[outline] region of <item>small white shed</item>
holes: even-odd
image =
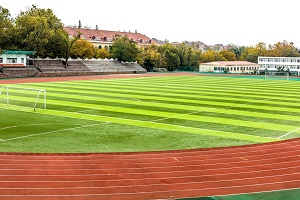
[[[9,50],[5,50],[1,52],[0,53],[0,66],[5,67],[16,67],[21,66],[19,67],[26,66],[27,62],[27,59],[28,55],[33,55],[34,53],[34,51],[21,51]]]

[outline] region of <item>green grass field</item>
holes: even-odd
[[[233,146],[276,141],[299,137],[300,131],[300,97],[299,88],[300,82],[296,81],[222,77],[200,76],[159,76],[143,78],[127,78],[99,80],[16,84],[12,86],[43,89],[47,90],[47,110],[42,109],[42,95],[39,101],[39,107],[33,112],[33,106],[37,92],[22,92],[10,90],[10,105],[5,104],[5,94],[4,89],[1,95],[0,112],[1,116],[0,127],[0,152],[125,152],[188,149],[225,146]]]

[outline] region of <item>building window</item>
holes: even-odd
[[[22,58],[21,59],[21,63],[25,63],[24,60],[26,59]]]
[[[0,63],[3,63],[3,58],[0,58]]]
[[[7,58],[7,63],[17,63],[17,58]]]

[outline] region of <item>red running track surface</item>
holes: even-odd
[[[6,153],[0,154],[0,199],[82,199],[129,200],[172,199],[177,198],[224,195],[271,191],[300,188],[300,138],[281,142],[247,146],[224,148],[217,148],[180,151],[153,152],[139,153],[108,153],[86,154],[28,154]]]

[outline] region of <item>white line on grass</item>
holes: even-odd
[[[39,124],[28,124],[24,125],[10,126],[2,128],[0,128],[0,132],[2,130],[13,128],[23,127],[32,126],[43,125],[58,124],[66,124],[64,123],[41,123]],[[75,124],[78,125],[80,124]]]
[[[162,118],[154,120],[151,120],[151,122],[155,122],[167,119],[173,119],[181,116],[190,115],[198,113],[203,112],[204,110],[201,111],[197,111],[183,114],[177,115],[170,117]],[[216,109],[214,108],[210,108],[212,109],[207,109],[209,110]],[[207,111],[206,109],[205,112],[206,111]]]
[[[264,99],[255,100],[257,101],[245,103],[245,105],[250,105],[251,104],[258,103],[266,101],[269,101],[271,99],[267,98],[262,98]]]
[[[300,127],[298,128],[283,135],[277,138],[278,139],[280,139],[286,136],[287,136],[292,133],[295,132],[300,129]]]
[[[85,113],[94,112],[96,110],[85,109],[87,110],[82,110],[76,112],[80,113]]]
[[[131,98],[132,101],[140,101],[140,99],[135,98]]]
[[[109,122],[103,122],[105,123],[98,124],[94,124],[90,125],[80,126],[72,128],[65,129],[53,131],[46,132],[40,133],[29,135],[23,136],[12,138],[7,139],[3,140],[5,139],[0,140],[1,141],[3,142],[8,141],[19,139],[30,137],[41,135],[52,133],[60,132],[64,131],[68,131],[78,129],[87,127],[91,127],[104,124],[106,124]]]
[[[111,123],[115,123],[124,125],[124,124],[128,125],[132,125],[134,126],[152,128],[148,123],[147,122],[152,123],[156,123],[160,126],[168,126],[166,127],[153,127],[153,128],[163,130],[173,130],[175,127],[180,129],[181,132],[198,134],[198,131],[207,131],[210,133],[199,133],[206,135],[217,136],[213,133],[217,133],[218,138],[219,137],[230,138],[238,138],[242,137],[242,140],[255,141],[257,142],[258,138],[260,138],[260,143],[262,138],[263,140],[268,139],[272,139],[272,141],[277,141],[275,138],[267,137],[256,136],[238,133],[230,133],[225,131],[217,130],[213,130],[201,128],[197,128],[184,126],[175,125],[159,123],[157,122],[137,120],[112,117],[96,116],[96,115],[73,112],[53,110],[48,110],[43,111],[42,109],[40,113],[43,114],[47,113],[49,115],[55,116],[66,117],[76,119],[86,119],[99,122],[103,122],[107,123],[106,119],[107,121]],[[21,107],[15,106],[11,106],[7,109],[13,110],[17,110],[20,111]],[[31,110],[27,109],[26,108],[25,112],[32,112]],[[209,109],[214,109],[216,108],[212,108],[203,110],[204,111],[211,110]],[[72,116],[75,114],[81,115],[83,116]],[[189,131],[183,131],[182,129],[184,128],[188,130]],[[146,123],[148,124],[144,125],[145,121]],[[194,131],[198,130],[197,133]],[[243,138],[246,136],[247,139]],[[230,136],[227,135],[230,134]],[[219,134],[221,133],[222,135]]]

